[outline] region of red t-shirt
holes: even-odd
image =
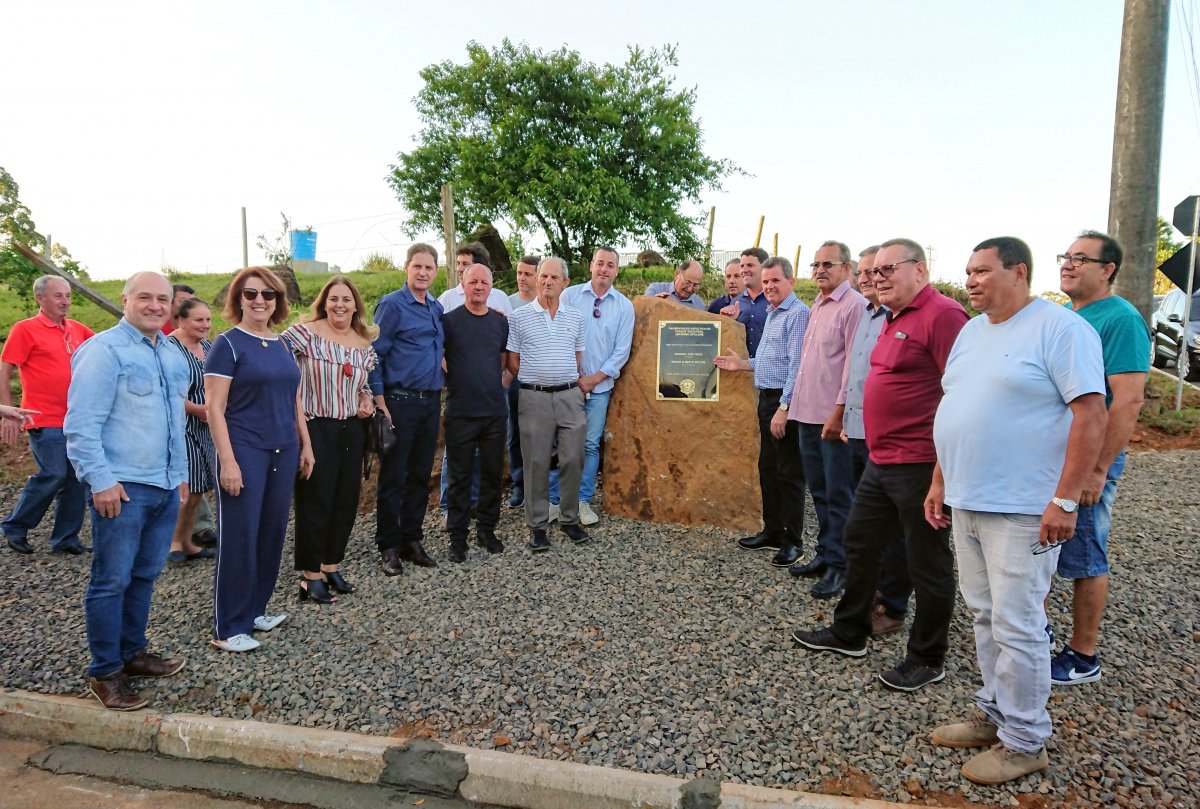
[[[161,330],[164,336],[169,335],[176,329],[169,320],[164,324]]]
[[[941,380],[951,348],[969,317],[961,305],[927,285],[906,308],[889,317],[871,354],[870,369],[864,388],[863,417],[870,459],[877,464],[932,463],[936,461],[933,433],[934,416],[943,394]]]
[[[67,405],[67,393],[71,377],[71,355],[83,342],[95,334],[88,327],[74,320],[66,319],[61,326],[54,323],[40,311],[33,317],[15,323],[4,345],[0,360],[17,366],[23,392],[21,406],[41,412],[33,418],[32,428],[62,428]]]

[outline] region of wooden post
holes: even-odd
[[[445,245],[445,257],[447,273],[447,290],[456,287],[458,283],[454,252],[456,248],[452,184],[442,184],[441,189],[441,197],[443,217],[443,225]]]
[[[123,309],[100,294],[96,292],[56,266],[49,258],[41,256],[21,242],[13,241],[12,245],[16,250],[46,273],[56,275],[64,279],[76,291],[84,297],[111,314],[119,318],[123,316]]]
[[[778,255],[778,233],[775,233],[773,239],[773,244],[772,255]]]
[[[703,263],[706,269],[710,268],[711,262],[713,234],[715,219],[715,206],[711,206]]]
[[[795,253],[794,265],[794,269],[797,276],[799,275],[799,264],[801,251],[801,247],[798,243]]]
[[[757,248],[760,246],[760,242],[763,228],[765,220],[765,215],[762,215],[759,222],[753,247]]]
[[[243,268],[249,266],[248,259],[248,242],[247,219],[246,209],[243,205],[241,209],[242,243]]]

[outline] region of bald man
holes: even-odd
[[[108,709],[123,711],[139,709],[149,702],[130,687],[129,678],[171,676],[184,667],[184,660],[149,653],[146,632],[153,586],[166,561],[181,499],[187,499],[188,464],[185,442],[185,404],[190,372],[182,354],[166,342],[162,329],[171,314],[172,288],[163,275],[140,272],[129,279],[121,295],[125,314],[117,325],[88,340],[74,353],[64,429],[67,455],[78,477],[90,493],[94,548],[91,575],[84,603],[90,659],[88,689]]]

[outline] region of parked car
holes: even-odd
[[[1182,290],[1174,289],[1165,295],[1153,315],[1154,344],[1153,363],[1155,367],[1163,368],[1171,363],[1175,363],[1179,374],[1187,381],[1196,381],[1200,373],[1200,291],[1193,293],[1190,314],[1191,321],[1184,327],[1184,307],[1186,296]],[[1181,345],[1186,345],[1186,350],[1181,351]]]

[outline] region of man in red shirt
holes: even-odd
[[[94,333],[86,326],[67,317],[71,302],[71,288],[65,280],[56,276],[43,276],[34,281],[33,290],[39,313],[14,325],[0,355],[0,405],[11,405],[11,379],[14,368],[18,369],[22,390],[22,406],[37,413],[26,428],[32,453],[39,469],[26,483],[14,510],[0,525],[9,546],[18,553],[32,553],[26,535],[39,524],[53,501],[58,498],[51,540],[52,553],[79,555],[91,550],[80,542],[78,535],[82,526],[85,504],[82,486],[67,458],[63,426],[71,373],[71,354]],[[15,443],[22,427],[20,423],[6,419],[0,425],[0,439],[9,444]]]
[[[891,310],[872,353],[864,393],[863,415],[869,459],[857,489],[843,537],[847,566],[845,593],[836,608],[833,626],[813,631],[795,630],[792,638],[806,649],[835,652],[855,658],[866,655],[866,640],[871,634],[871,615],[885,544],[898,525],[903,532],[917,604],[905,659],[879,677],[887,687],[910,692],[942,679],[956,585],[948,528],[934,529],[924,518],[924,502],[937,458],[933,440],[933,421],[942,396],[941,380],[952,345],[969,318],[962,306],[930,286],[924,251],[918,243],[907,239],[893,239],[883,243],[872,270],[879,302]]]

